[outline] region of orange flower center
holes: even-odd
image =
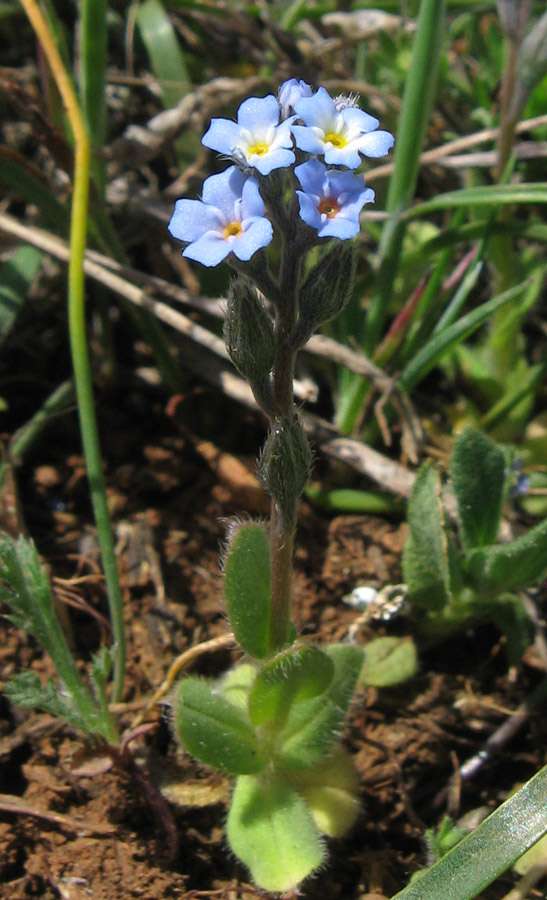
[[[320,202],[317,208],[320,214],[325,215],[329,218],[333,218],[338,214],[339,210],[339,206],[333,198],[323,198]]]

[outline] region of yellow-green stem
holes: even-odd
[[[22,4],[45,54],[65,106],[72,130],[75,144],[75,159],[70,231],[70,257],[68,273],[68,310],[70,342],[83,447],[104,571],[115,647],[112,701],[118,702],[122,694],[126,654],[122,602],[103,474],[94,405],[91,371],[87,349],[85,321],[85,282],[83,264],[86,246],[90,164],[90,143],[85,124],[69,78],[47,24],[35,0],[21,0]]]

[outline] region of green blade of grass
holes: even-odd
[[[175,106],[189,89],[190,80],[185,60],[178,41],[177,36],[169,16],[160,0],[145,0],[139,7],[136,18],[136,22],[149,56],[153,72],[159,83],[165,107],[169,108]]]
[[[31,286],[38,272],[43,256],[42,252],[31,246],[24,246],[15,250],[4,264],[0,270],[0,345],[13,328],[17,315],[27,298]]]
[[[496,206],[510,204],[547,204],[547,182],[505,185],[490,185],[467,188],[442,194],[409,209],[402,213],[402,220],[407,221],[441,210],[462,207]]]
[[[516,298],[524,290],[529,282],[525,282],[493,298],[464,316],[448,327],[440,334],[435,335],[407,365],[400,375],[399,383],[407,391],[412,390],[440,360],[444,355],[463,341],[479,327],[498,309]]]
[[[79,83],[81,108],[88,130],[92,151],[91,168],[97,190],[102,195],[105,183],[105,162],[101,152],[105,145],[107,121],[106,94],[107,40],[107,15],[108,7],[107,0],[83,0],[80,9],[80,36]]]
[[[401,115],[398,123],[394,156],[394,168],[387,195],[386,208],[393,218],[384,225],[379,251],[381,260],[378,275],[378,288],[367,313],[364,338],[365,353],[371,354],[379,341],[387,315],[388,305],[397,271],[406,223],[401,218],[401,213],[409,204],[414,194],[419,168],[419,160],[431,111],[436,85],[436,76],[442,43],[445,17],[445,0],[422,0],[412,50],[412,60],[405,86]]]
[[[472,900],[488,885],[513,864],[521,855],[547,832],[547,767],[546,766],[494,812],[471,834],[465,838],[435,865],[417,877],[404,889],[391,900],[439,900],[444,897],[453,900]]]

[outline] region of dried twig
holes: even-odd
[[[5,813],[12,813],[18,815],[23,815],[45,821],[80,835],[91,834],[106,836],[114,834],[118,831],[115,826],[86,821],[52,811],[44,811],[37,809],[17,796],[8,794],[0,794],[0,812]]]

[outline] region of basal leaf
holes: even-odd
[[[519,537],[511,542],[477,549],[466,555],[465,560],[466,570],[477,593],[494,593],[522,588],[536,584],[547,574],[547,518]]]
[[[403,576],[408,588],[409,601],[425,610],[441,609],[449,603],[451,595],[448,538],[445,521],[445,514],[441,498],[440,475],[429,462],[420,469],[413,488],[408,508],[408,521],[410,529],[410,537],[403,551]]]
[[[342,746],[336,746],[333,753],[320,764],[299,772],[289,774],[290,781],[295,786],[306,802],[319,833],[335,838],[342,837],[353,825],[360,811],[358,792],[359,780],[351,758]]]
[[[182,744],[198,760],[231,775],[255,773],[264,768],[266,760],[260,753],[255,735],[244,709],[231,703],[220,693],[216,692],[212,683],[196,678],[187,678],[182,680],[175,694],[174,707],[174,722],[176,732]]]
[[[363,652],[360,647],[349,645],[333,645],[325,651],[334,664],[334,675],[327,689],[317,697],[293,705],[289,712],[286,723],[277,737],[277,762],[282,769],[298,771],[320,763],[331,751],[342,728],[363,662]]]
[[[229,619],[236,638],[244,651],[252,657],[263,659],[270,654],[271,609],[269,544],[264,527],[257,523],[248,523],[239,527],[231,541],[224,566],[224,589]]]
[[[258,887],[269,892],[285,892],[294,889],[323,862],[324,852],[317,830],[304,800],[294,788],[283,778],[274,775],[266,779],[259,776],[248,775],[237,778],[226,826],[228,841],[232,850],[249,869],[252,877]]]
[[[252,724],[256,726],[270,720],[285,721],[292,704],[315,697],[323,693],[331,681],[334,674],[334,665],[331,659],[319,649],[309,646],[283,652],[265,665],[253,683],[249,697],[249,713]]]
[[[463,430],[455,440],[450,469],[451,478],[458,506],[461,529],[461,537],[464,550],[485,546],[495,542],[499,526],[504,488],[505,459],[502,450],[478,430],[468,427]]]

